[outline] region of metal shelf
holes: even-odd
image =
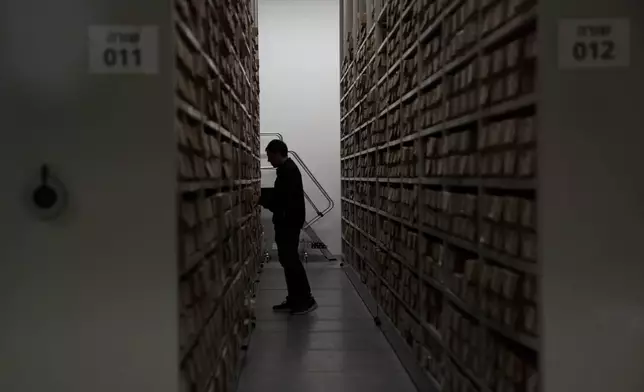
[[[233,98],[239,105],[246,116],[251,119],[253,118],[251,114],[247,109],[245,105],[237,95],[233,88],[225,81],[223,80],[222,75],[212,59],[203,49],[201,45],[188,26],[185,25],[182,21],[175,17],[175,24],[181,34],[185,36],[193,47],[193,48],[197,50],[201,56],[205,59],[207,64],[220,80],[225,89],[228,90]]]
[[[535,21],[536,21],[537,12],[534,7],[528,11],[514,18],[509,22],[484,38],[468,51],[451,60],[437,72],[420,82],[418,86],[407,93],[408,94],[414,91],[423,89],[442,79],[444,75],[452,71],[468,59],[474,56],[482,50],[488,48],[515,31]],[[344,120],[366,97],[371,91],[379,86],[399,63],[399,59],[374,86],[363,97],[359,99],[357,104],[352,107],[340,120]],[[427,36],[440,25],[444,18],[461,2],[455,2],[450,5],[426,31]],[[370,120],[360,125],[346,135],[341,137],[342,142],[354,134],[365,126],[365,124],[374,120]],[[409,50],[412,49],[426,38],[422,36]],[[342,98],[343,101],[347,94],[363,73],[360,73],[347,93]],[[389,35],[383,43],[383,45],[389,39]],[[491,111],[487,116],[494,115]],[[367,64],[367,67],[373,59]]]
[[[348,108],[342,114],[341,161],[343,197],[343,238],[345,251],[364,261],[354,265],[370,278],[370,286],[375,290],[388,290],[387,301],[393,307],[410,314],[406,323],[425,332],[427,348],[435,347],[445,353],[446,362],[461,377],[469,379],[477,391],[490,392],[492,387],[481,371],[463,359],[459,350],[446,341],[447,329],[434,328],[419,316],[431,311],[443,317],[443,309],[452,309],[466,319],[480,332],[499,344],[499,348],[518,356],[522,364],[539,369],[534,359],[540,350],[540,337],[532,335],[535,324],[522,325],[511,318],[505,319],[468,296],[460,285],[453,284],[451,278],[463,279],[463,263],[476,259],[489,270],[504,277],[494,278],[505,283],[505,275],[518,279],[540,279],[540,266],[532,258],[535,230],[527,223],[520,227],[507,222],[490,222],[503,236],[498,239],[517,242],[484,244],[478,236],[488,221],[484,211],[482,195],[501,196],[504,210],[508,201],[525,200],[526,210],[536,202],[538,182],[534,170],[524,177],[519,176],[526,162],[533,165],[532,156],[523,152],[535,150],[534,140],[518,139],[519,129],[514,129],[515,144],[489,143],[494,146],[477,147],[478,136],[488,136],[489,124],[513,118],[533,116],[537,108],[537,96],[530,84],[535,77],[533,56],[519,55],[516,64],[499,67],[498,73],[478,74],[476,68],[478,60],[506,46],[536,28],[536,10],[525,7],[513,15],[507,14],[489,24],[491,31],[483,33],[481,29],[486,17],[484,10],[472,7],[467,11],[461,8],[467,2],[457,0],[443,3],[444,7],[431,15],[417,15],[423,19],[423,26],[410,26],[410,47],[397,48],[393,54],[378,52],[368,59],[367,67],[377,55],[384,57],[384,76],[374,77],[364,69],[358,73],[342,97],[343,108]],[[403,191],[414,198],[417,211],[423,211],[421,190],[430,188],[451,193],[466,193],[476,197],[477,210],[467,217],[467,232],[448,226],[429,226],[424,218],[409,215],[411,208],[399,208]],[[466,160],[443,161],[439,164],[470,164],[478,166],[466,169],[470,176],[424,176],[437,170],[427,171],[424,160],[447,158],[455,155],[468,156]],[[425,156],[427,138],[439,136],[445,139],[461,131],[468,132],[459,153],[445,151],[439,156]],[[426,291],[436,292],[437,308],[428,307],[416,312],[405,299],[409,294],[399,270],[405,267],[404,276],[419,284],[418,300]],[[433,113],[425,127],[419,127],[414,118],[424,115],[417,104],[415,111],[407,111],[412,99],[423,98],[439,85],[445,87],[438,99],[423,102],[423,110],[441,109],[442,113]],[[512,307],[511,316],[521,318],[524,311],[533,312],[540,306],[534,298],[524,298],[511,287],[517,301],[508,299],[502,306]],[[508,96],[512,89],[492,94],[494,77],[505,78],[509,75],[521,80],[520,95]],[[432,265],[431,276],[424,246],[426,242],[436,246],[436,251],[447,252],[453,259],[453,265],[443,259],[444,264]],[[386,140],[379,134],[372,138],[366,131],[372,123],[400,108],[400,119],[394,118],[384,126]],[[421,55],[434,37],[440,40],[440,64],[422,64]],[[483,283],[467,279],[468,288],[486,293],[495,304],[504,300]],[[447,111],[447,103],[464,93],[471,94],[477,99],[460,105],[456,102]],[[402,15],[379,49],[397,38],[396,31],[407,17]],[[454,37],[467,21],[474,30],[464,39]],[[383,86],[385,82],[389,96],[378,96],[375,103],[371,102],[372,93]],[[498,167],[499,160],[510,167],[504,170],[484,170],[488,164]],[[409,170],[381,169],[389,164],[413,166]],[[415,52],[419,62],[408,65],[404,59]],[[470,345],[473,337],[459,337],[460,344]],[[473,355],[485,362],[483,350],[476,349]],[[400,188],[395,199],[387,192]],[[482,175],[491,172],[497,173],[496,178]],[[414,80],[404,79],[415,71]],[[455,215],[446,214],[444,220],[451,220]],[[461,70],[468,70],[467,79],[461,74]],[[454,168],[439,173],[456,173]],[[383,204],[379,197],[392,199]],[[480,97],[484,87],[489,95]],[[386,278],[393,270],[398,276]],[[503,172],[515,176],[500,177]],[[398,76],[398,68],[406,70]],[[401,160],[403,146],[406,157]]]
[[[341,158],[342,161],[380,150],[395,146],[421,138],[437,134],[445,130],[448,130],[491,117],[497,116],[531,106],[536,104],[537,99],[535,94],[529,94],[521,97],[491,106],[491,107],[482,109],[480,113],[473,113],[454,118],[442,123],[437,124],[410,135],[407,135],[399,139],[388,142],[381,145],[363,150]],[[400,102],[396,102],[372,119],[368,123],[372,122],[376,119],[395,107]],[[358,128],[352,133],[342,138],[342,140],[354,135],[362,128]]]
[[[417,223],[413,223],[407,220],[400,218],[374,207],[342,197],[342,201],[352,204],[378,214],[378,215],[406,226],[410,230],[414,230],[440,239],[447,243],[480,255],[483,258],[491,261],[496,262],[516,271],[527,272],[534,275],[538,275],[539,271],[535,263],[491,249],[479,243],[472,242],[454,235],[442,231],[436,228],[425,226],[418,227]]]
[[[239,277],[244,268],[251,262],[253,256],[249,256],[245,262],[236,264],[233,269],[234,273],[230,275],[223,286],[224,288],[222,292],[215,301],[212,302],[211,307],[208,311],[199,332],[194,336],[191,342],[187,345],[185,349],[180,351],[180,362],[184,362],[187,356],[196,346],[203,334],[203,329],[205,329],[210,319],[215,315],[218,308],[224,303],[226,296],[232,285]]]
[[[357,50],[356,49],[356,54],[359,54],[365,45],[367,41],[375,31],[376,27],[382,18],[384,16],[389,3],[388,2],[384,4],[382,9],[373,24],[360,44]],[[355,64],[355,59],[347,65],[347,70],[343,72],[340,81],[341,83],[345,80],[349,73],[351,69]]]
[[[414,5],[413,1],[401,14],[400,18],[394,25],[391,30],[388,34],[383,40],[381,44],[360,72],[352,83],[347,89],[347,90],[342,96],[340,101],[342,105],[342,103],[357,83],[358,79],[363,75],[366,70],[380,52],[380,51],[384,49],[388,41],[397,31],[402,21],[412,9]],[[391,67],[390,67],[383,79],[389,74],[390,70],[395,68],[397,65],[395,64]],[[364,44],[370,37],[368,34],[363,43]],[[382,78],[377,84],[378,85],[382,82]]]
[[[244,67],[238,54],[236,50],[234,50],[236,47],[233,42],[231,42],[229,37],[226,36],[224,37],[229,45],[231,50],[240,69],[248,86],[255,92],[255,88],[252,83],[248,75],[248,73]],[[242,31],[243,41],[249,53],[253,53],[252,52],[248,44],[246,35]],[[208,2],[213,9],[216,8],[212,0],[208,0]],[[232,31],[232,26],[231,29]]]
[[[345,264],[344,271],[360,296],[371,314],[375,317],[379,317],[382,321],[381,330],[389,342],[417,387],[419,391],[436,392],[441,391],[441,387],[437,380],[431,374],[420,367],[416,360],[416,356],[409,347],[398,331],[394,323],[390,320],[388,316],[379,311],[377,302],[368,289],[361,281],[356,271],[349,265]]]
[[[182,111],[197,121],[201,122],[212,130],[220,134],[234,143],[239,145],[251,154],[255,159],[259,161],[260,157],[254,153],[253,149],[249,145],[242,141],[236,136],[222,126],[208,118],[208,116],[181,99],[177,99],[177,108]]]
[[[214,189],[231,188],[237,186],[244,186],[251,185],[259,183],[261,179],[232,180],[213,180],[199,180],[183,181],[179,181],[178,185],[180,193],[196,192],[207,189]]]
[[[447,287],[436,280],[427,276],[421,275],[409,268],[405,263],[401,263],[411,272],[425,282],[429,284],[440,292],[452,303],[478,320],[489,329],[494,331],[513,341],[534,350],[539,350],[538,338],[516,331],[501,325],[497,322],[490,320],[484,316],[477,310],[473,309],[468,305],[459,297],[452,293]],[[393,253],[375,238],[367,233],[352,222],[343,217],[343,221],[355,230],[373,242],[373,243],[392,257],[400,261],[401,256]],[[363,254],[355,249],[351,243],[348,240],[347,243],[356,253]],[[385,278],[379,276],[380,280]]]

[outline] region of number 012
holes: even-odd
[[[613,60],[615,57],[615,43],[612,41],[604,41],[598,42],[595,41],[591,42],[576,42],[573,46],[573,56],[577,61],[592,60]]]
[[[119,65],[127,67],[131,64],[137,67],[141,66],[141,49],[122,49],[118,50],[113,48],[106,48],[103,53],[103,61],[107,67],[113,67]]]

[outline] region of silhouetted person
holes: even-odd
[[[317,308],[317,304],[312,295],[306,272],[300,260],[298,251],[300,232],[305,222],[305,207],[304,194],[301,174],[295,163],[289,158],[287,145],[282,140],[271,140],[266,149],[269,162],[278,170],[273,192],[267,197],[263,196],[260,201],[261,205],[273,212],[273,221],[275,232],[275,240],[278,250],[279,261],[283,268],[288,291],[288,296],[284,302],[273,307],[273,311],[295,314],[306,314],[313,311]]]

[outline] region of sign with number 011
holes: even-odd
[[[88,31],[89,47],[89,73],[108,74],[158,74],[158,28],[154,26],[91,26]]]
[[[580,68],[625,67],[630,65],[630,23],[628,19],[564,19],[559,22],[559,67],[569,69]]]

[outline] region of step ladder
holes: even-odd
[[[312,207],[316,214],[310,221],[305,222],[302,231],[309,237],[308,248],[312,250],[319,251],[324,258],[329,261],[335,261],[336,259],[328,249],[327,245],[320,238],[311,226],[321,219],[330,211],[334,208],[335,203],[297,153],[293,151],[289,151],[289,155],[296,163],[302,172],[307,175],[325,198],[327,202],[326,208],[320,210],[305,191],[304,196],[306,201]],[[274,137],[280,140],[284,140],[280,133],[261,133],[260,137]],[[304,260],[308,262],[308,253],[305,248],[302,255]],[[271,166],[262,166],[260,170],[276,170]]]
[[[335,261],[337,259],[331,253],[328,249],[326,245],[319,237],[313,229],[309,225],[302,230],[308,235],[311,240],[310,245],[311,249],[318,250],[327,260],[331,261]]]

